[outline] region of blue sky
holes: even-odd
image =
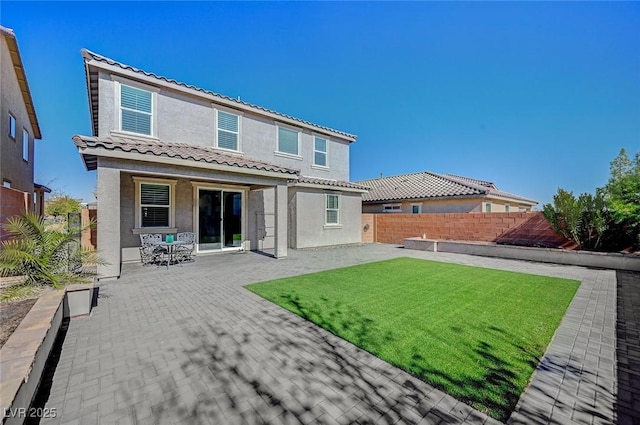
[[[196,2],[110,2],[0,2],[0,23],[16,32],[43,135],[36,148],[36,181],[92,202],[96,173],[85,171],[70,136],[91,133],[81,47],[145,70],[358,135],[351,149],[351,181],[427,170],[495,181],[499,188],[548,203],[558,187],[584,193],[607,183],[610,162],[622,147],[633,153],[640,151],[640,2],[513,3],[509,2],[478,3]]]

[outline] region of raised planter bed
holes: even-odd
[[[0,350],[0,397],[5,424],[22,424],[29,413],[29,408],[40,383],[46,361],[48,358],[61,325],[64,318],[69,318],[89,316],[92,302],[93,285],[71,285],[64,290],[48,291],[41,296]]]
[[[417,237],[405,239],[405,248],[419,250],[435,252],[445,252],[513,259],[601,268],[634,271],[640,271],[640,255],[636,254],[607,253],[584,251],[577,251],[548,248],[523,247],[490,243],[443,240],[430,240]]]

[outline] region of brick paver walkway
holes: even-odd
[[[252,253],[198,257],[195,263],[168,269],[125,264],[121,280],[101,283],[99,301],[90,318],[71,321],[46,407],[57,409],[58,417],[42,423],[109,424],[204,423],[316,423],[323,424],[376,423],[494,423],[498,422],[415,378],[242,288],[248,283],[396,257],[407,256],[577,279],[583,282],[559,330],[510,422],[607,423],[614,422],[615,368],[615,272],[450,254],[410,251],[387,245],[366,246],[312,251],[290,251],[288,259],[276,260]]]

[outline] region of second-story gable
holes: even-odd
[[[184,143],[215,149],[227,154],[240,156],[298,170],[306,176],[345,181],[349,181],[349,145],[357,138],[353,135],[318,125],[264,108],[151,74],[111,60],[87,51],[83,51],[85,62],[94,133],[98,137],[132,137],[151,140],[162,143]]]

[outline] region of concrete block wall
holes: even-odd
[[[438,213],[416,214],[373,214],[373,231],[362,232],[363,242],[367,240],[373,232],[374,238],[373,242],[397,244],[403,244],[406,238],[425,236],[429,239],[493,242],[531,246],[539,246],[556,247],[566,243],[565,239],[554,232],[550,225],[539,212],[527,213],[513,212],[515,213]]]
[[[8,233],[1,227],[11,217],[22,215],[27,211],[32,211],[33,209],[32,195],[31,194],[14,189],[0,186],[0,240],[4,240],[8,237]]]
[[[361,239],[362,243],[372,243],[376,242],[375,237],[375,220],[376,214],[362,214],[362,234]]]
[[[88,228],[89,224],[92,220],[97,221],[97,209],[81,209],[81,225],[84,230],[81,235],[81,247],[89,249],[97,249],[97,225],[92,228]]]

